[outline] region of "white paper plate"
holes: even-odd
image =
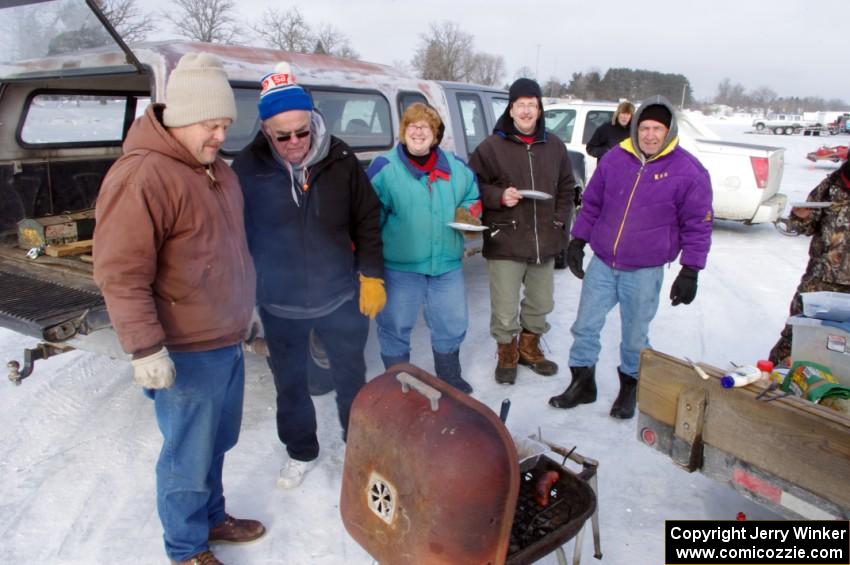
[[[533,190],[520,190],[517,192],[525,198],[537,200],[548,200],[553,198],[552,195],[544,192]]]
[[[792,202],[789,207],[796,208],[808,208],[817,209],[824,208],[828,208],[833,204],[830,202]]]
[[[446,224],[451,228],[462,231],[471,231],[478,232],[483,231],[489,229],[487,226],[467,224],[468,223],[453,222]]]

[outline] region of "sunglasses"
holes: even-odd
[[[303,139],[310,135],[311,132],[309,128],[304,130],[302,130],[285,134],[281,134],[274,136],[278,142],[289,142],[293,136],[299,139]]]

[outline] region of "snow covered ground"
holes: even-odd
[[[87,353],[75,352],[37,363],[36,373],[20,387],[0,386],[0,563],[21,564],[166,563],[155,505],[154,466],[160,445],[151,403],[132,383],[129,364]],[[563,368],[555,378],[540,377],[521,367],[516,386],[504,387],[494,383],[495,345],[488,334],[489,303],[486,265],[478,255],[465,264],[472,322],[461,353],[465,377],[475,386],[475,397],[497,411],[504,397],[513,401],[507,425],[515,435],[528,435],[541,429],[544,437],[599,460],[599,511],[605,564],[656,564],[663,561],[663,522],[667,519],[733,519],[741,510],[751,519],[776,517],[731,490],[700,475],[686,473],[636,439],[636,420],[618,422],[607,415],[617,389],[619,319],[615,310],[604,331],[602,356],[597,371],[601,398],[596,403],[565,411],[547,407],[547,398],[562,391],[568,381],[566,366],[580,284],[567,270],[556,273],[556,307],[546,339],[552,357]],[[275,480],[285,453],[275,437],[273,380],[263,360],[252,356],[249,360],[244,420],[240,442],[226,459],[225,488],[230,513],[262,519],[269,529],[265,538],[246,546],[219,546],[215,552],[226,564],[367,565],[372,559],[346,534],[339,515],[338,500],[344,453],[332,393],[315,399],[322,447],[321,462],[300,487],[291,491],[274,490]],[[664,299],[650,334],[655,349],[724,367],[765,357],[785,321],[789,301],[806,264],[808,239],[784,237],[770,225],[747,226],[720,221],[715,224],[712,250],[693,305],[673,307]],[[799,200],[836,165],[808,163],[804,155],[824,143],[847,143],[847,137],[757,136],[744,133],[746,124],[713,123],[720,136],[731,140],[787,147],[783,190],[792,202]],[[0,330],[0,350],[11,360],[36,341]],[[421,326],[415,335],[413,362],[429,370],[433,368],[426,331]],[[374,334],[368,343],[367,356],[370,377],[382,372]],[[583,563],[593,563],[591,536],[584,536]],[[676,265],[667,271],[663,297],[679,269]],[[539,563],[556,564],[552,554]]]

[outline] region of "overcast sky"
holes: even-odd
[[[819,96],[827,99],[840,98],[850,103],[850,42],[846,28],[850,15],[849,0],[822,0],[813,3],[800,0],[716,0],[698,3],[668,0],[641,2],[619,0],[591,1],[494,0],[484,1],[441,0],[414,1],[404,0],[307,0],[292,3],[263,0],[237,0],[239,15],[243,20],[254,20],[270,5],[282,10],[297,6],[313,28],[326,21],[349,36],[352,46],[365,60],[389,64],[397,60],[410,61],[430,22],[452,20],[474,36],[476,50],[505,56],[508,82],[522,65],[531,68],[543,83],[553,76],[566,83],[573,72],[597,69],[602,73],[614,66],[684,74],[690,81],[695,96],[701,100],[714,96],[718,82],[727,77],[750,90],[766,85],[781,96]]]

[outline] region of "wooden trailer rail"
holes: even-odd
[[[765,386],[759,383],[742,388],[724,389],[720,384],[721,370],[708,365],[700,364],[710,378],[703,380],[688,362],[648,349],[641,353],[638,394],[639,413],[638,436],[641,441],[668,455],[680,466],[690,472],[698,470],[713,478],[727,482],[748,497],[765,504],[790,517],[850,519],[850,418],[841,413],[792,396],[769,401],[756,398]]]

